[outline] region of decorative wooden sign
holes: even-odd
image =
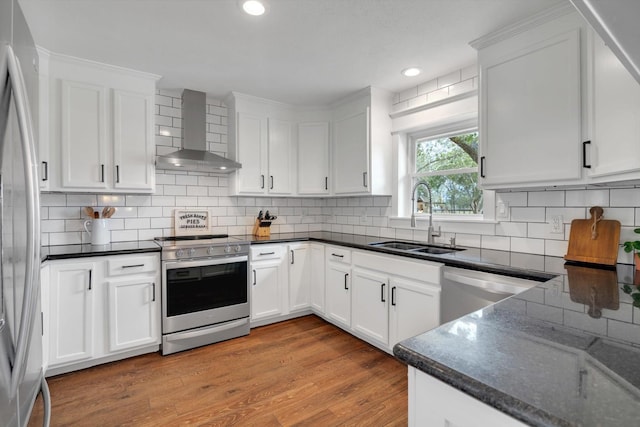
[[[174,229],[175,235],[189,235],[210,234],[210,212],[206,209],[202,209],[198,210],[174,210]]]

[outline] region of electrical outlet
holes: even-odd
[[[551,228],[551,233],[558,234],[563,233],[564,231],[563,218],[561,215],[551,216],[551,222],[550,220]]]

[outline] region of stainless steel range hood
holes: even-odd
[[[210,152],[206,150],[206,93],[184,89],[182,96],[182,127],[183,149],[156,158],[156,169],[163,169],[206,172],[229,173],[241,168],[241,164]]]
[[[589,23],[635,79],[640,83],[640,26],[638,22],[640,15],[640,1],[636,0],[570,0]]]

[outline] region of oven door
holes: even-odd
[[[234,257],[186,261],[167,261],[162,263],[162,333],[167,334],[248,317],[250,313],[249,300],[249,279],[248,256],[232,256]]]

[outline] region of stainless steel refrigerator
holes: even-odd
[[[5,426],[27,426],[37,394],[42,390],[45,397],[45,424],[48,424],[48,394],[42,368],[42,334],[39,274],[40,264],[39,194],[37,177],[36,138],[31,112],[37,112],[37,65],[37,53],[27,25],[16,0],[0,0],[0,228],[0,425]]]

